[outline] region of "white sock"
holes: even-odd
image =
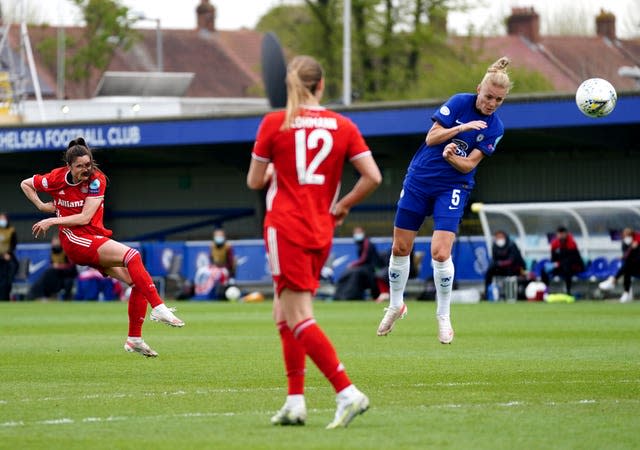
[[[302,394],[298,394],[294,395],[287,395],[286,403],[288,406],[295,407],[301,407],[306,408],[305,399],[304,395]]]
[[[168,312],[168,307],[163,303],[160,304],[153,308],[154,311],[161,312]]]
[[[350,398],[354,396],[358,391],[355,385],[351,384],[336,394],[340,398]]]
[[[432,259],[433,271],[433,276],[436,289],[437,310],[436,313],[439,316],[450,316],[450,307],[451,293],[455,269],[451,257],[449,257],[446,261],[440,262]]]
[[[129,336],[128,335],[127,340],[135,343],[139,343],[143,342],[143,341],[142,337],[133,337]]]
[[[396,256],[392,254],[390,257],[389,270],[390,302],[390,306],[397,307],[401,307],[403,304],[404,291],[408,280],[410,268],[409,256]]]

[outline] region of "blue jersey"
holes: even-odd
[[[432,120],[437,122],[445,128],[450,128],[476,120],[486,121],[487,128],[480,130],[470,130],[457,134],[452,140],[436,145],[429,146],[424,142],[414,156],[409,166],[405,182],[405,186],[421,192],[429,191],[431,187],[458,187],[464,189],[470,189],[475,185],[474,177],[477,167],[470,172],[465,174],[457,170],[444,159],[442,155],[445,146],[451,142],[456,143],[458,148],[457,154],[465,157],[470,154],[472,150],[477,149],[487,156],[492,155],[504,132],[503,124],[499,117],[494,113],[488,116],[481,113],[476,109],[475,105],[477,94],[457,94],[453,96],[432,115]]]

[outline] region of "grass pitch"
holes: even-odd
[[[309,361],[306,393],[309,418],[305,427],[273,427],[268,418],[281,406],[286,393],[279,341],[270,317],[270,304],[180,303],[178,315],[188,324],[181,330],[146,321],[143,337],[161,356],[151,360],[122,350],[127,328],[125,303],[13,303],[0,305],[0,448],[13,449],[387,449],[640,449],[640,305],[582,301],[574,304],[507,304],[451,305],[456,338],[451,346],[437,342],[433,303],[409,303],[409,314],[386,339],[374,335],[382,314],[382,305],[358,302],[315,303],[316,317],[334,343],[354,383],[370,397],[371,409],[345,429],[324,430],[334,414],[334,392]]]

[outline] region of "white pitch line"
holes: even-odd
[[[197,418],[230,417],[245,415],[254,415],[268,417],[273,411],[246,411],[242,412],[189,412],[173,414],[144,416],[137,415],[133,416],[86,417],[81,419],[61,418],[32,421],[11,421],[0,423],[0,428],[10,428],[32,426],[52,426],[82,424],[93,424],[105,422],[128,421],[157,421],[184,418]],[[417,405],[421,410],[434,409],[456,409],[467,408],[471,409],[484,408],[521,408],[537,406],[558,407],[570,405],[619,404],[619,400],[607,400],[582,399],[564,402],[546,402],[538,403],[513,400],[504,402],[488,403]],[[312,413],[326,413],[334,410],[330,408],[319,409],[315,408],[308,411]],[[640,399],[625,399],[624,403],[640,403]]]
[[[204,390],[200,389],[192,392],[180,390],[173,392],[153,392],[131,393],[116,393],[90,394],[82,395],[78,397],[62,396],[55,397],[27,398],[17,399],[12,401],[6,400],[0,400],[0,404],[5,404],[21,402],[22,403],[59,401],[74,400],[72,401],[85,400],[106,399],[108,400],[122,398],[137,398],[141,396],[146,397],[174,396],[191,395],[221,394],[230,393],[245,393],[286,391],[285,387],[277,387],[272,388],[234,388],[214,389]],[[312,387],[306,387],[305,390],[315,390],[320,388]]]

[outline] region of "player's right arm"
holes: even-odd
[[[22,190],[25,195],[36,207],[39,211],[47,213],[55,213],[55,207],[52,201],[48,202],[43,202],[38,195],[37,191],[34,185],[33,177],[25,179],[21,182],[20,186]]]
[[[462,132],[469,130],[479,130],[487,127],[486,121],[477,120],[461,124],[459,124],[450,128],[446,128],[438,122],[434,122],[426,137],[425,141],[428,146],[437,145],[449,141]]]
[[[273,175],[274,169],[272,162],[271,164],[272,139],[279,129],[279,121],[273,113],[265,116],[259,127],[251,156],[251,160],[249,170],[247,174],[247,185],[250,189],[259,190],[268,185]]]

